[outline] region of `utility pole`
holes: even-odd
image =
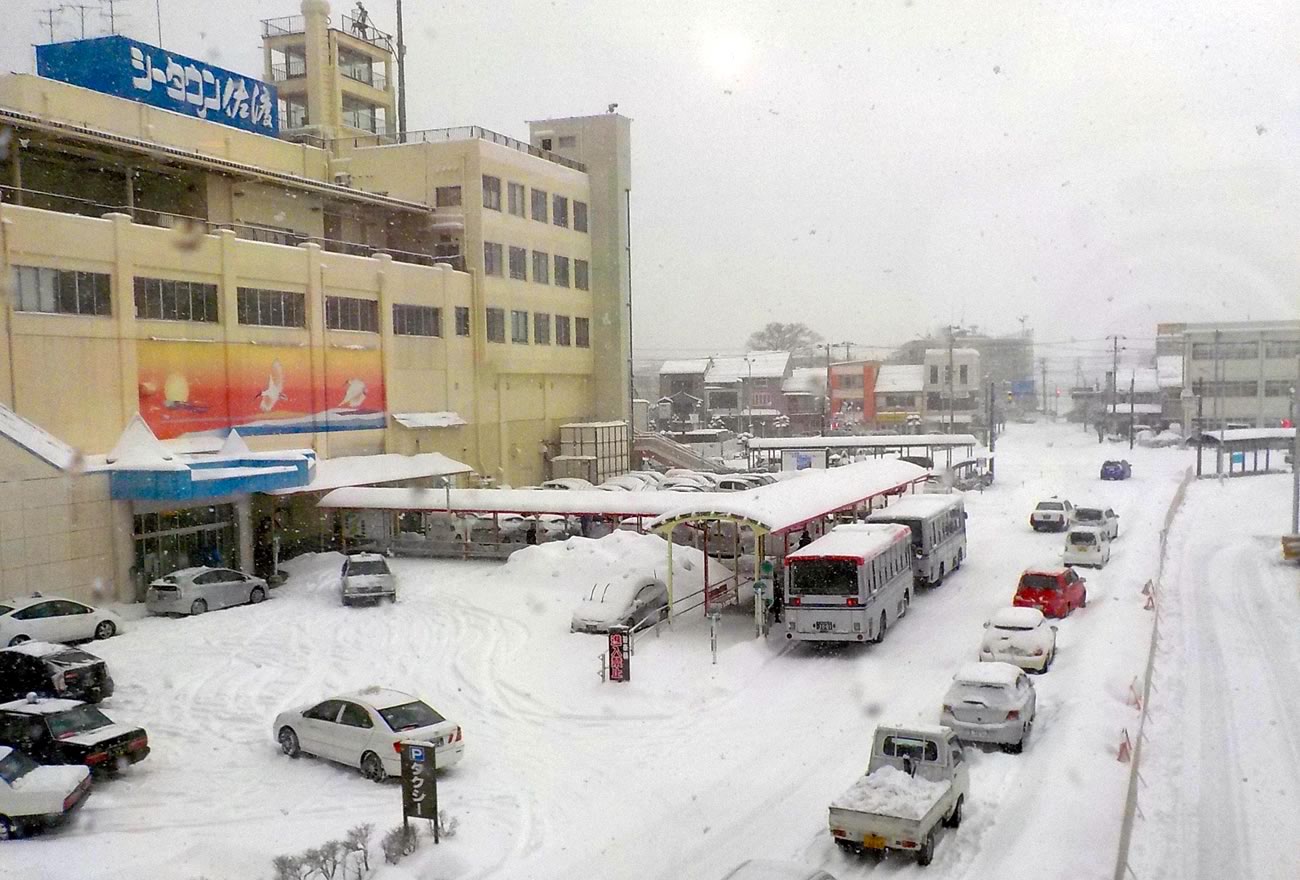
[[[989,446],[990,453],[995,452],[996,434],[995,393],[995,383],[991,381],[988,384],[987,413]]]
[[[1106,418],[1107,422],[1114,418],[1117,422],[1117,396],[1119,340],[1127,337],[1120,335],[1111,335],[1106,338],[1111,339],[1113,346],[1112,369],[1108,389],[1108,395],[1106,409]]]
[[[54,29],[55,23],[55,15],[61,12],[63,7],[51,7],[38,10],[43,15],[40,24],[48,30],[48,43],[55,43],[55,33]]]
[[[827,423],[827,419],[830,402],[831,388],[831,344],[828,343],[823,346],[826,351],[826,378],[825,391],[823,395],[821,421],[821,435],[826,437]]]
[[[1134,443],[1135,401],[1134,403],[1135,393],[1135,374],[1132,374],[1130,380],[1130,409],[1129,428],[1128,432],[1129,438],[1129,449],[1133,450]]]
[[[845,361],[852,361],[851,347],[852,343],[846,341],[841,343],[844,347],[844,357]]]
[[[161,6],[161,0],[155,0],[155,6],[158,44],[161,48],[162,42]]]
[[[1046,357],[1040,358],[1041,383],[1042,389],[1042,411],[1045,417],[1047,414],[1047,367]]]
[[[398,100],[398,116],[399,142],[405,143],[407,131],[406,96],[405,63],[405,54],[403,9],[402,0],[396,0],[397,30],[396,28],[397,44]]]
[[[1196,474],[1198,478],[1202,476],[1202,459],[1203,439],[1200,435],[1204,433],[1203,410],[1203,378],[1196,379],[1196,389],[1197,411],[1196,421],[1197,443],[1197,455]]]
[[[954,345],[954,326],[949,324],[948,329],[948,428],[948,434],[953,434],[955,398],[955,390],[954,386],[955,376]]]
[[[1291,534],[1300,534],[1300,429],[1295,428],[1293,419],[1293,428],[1295,435],[1293,442],[1292,468],[1293,474],[1293,488],[1291,530]],[[1297,373],[1293,397],[1294,414],[1300,415],[1300,357],[1297,357]]]
[[[1214,333],[1214,344],[1213,348],[1214,362],[1214,400],[1213,415],[1215,427],[1219,432],[1219,441],[1216,445],[1216,474],[1222,477],[1223,455],[1223,424],[1221,420],[1220,401],[1220,394],[1223,383],[1220,374],[1220,341],[1221,331],[1216,329]]]
[[[117,17],[116,10],[117,4],[126,2],[126,0],[100,0],[101,6],[107,6],[107,17],[109,21],[109,34],[113,35],[117,33]]]

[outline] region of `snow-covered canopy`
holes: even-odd
[[[916,435],[850,435],[825,437],[821,436],[776,438],[753,438],[747,442],[750,449],[799,449],[854,448],[893,449],[931,447],[942,448],[979,445],[978,439],[972,434],[920,434]]]
[[[874,391],[878,393],[920,393],[924,387],[924,365],[898,364],[887,364],[881,366],[878,372]]]
[[[18,415],[12,410],[0,404],[0,434],[53,466],[63,470],[72,470],[77,464],[80,457],[76,450],[42,428]]]
[[[574,489],[563,491],[516,489],[449,489],[374,487],[338,488],[325,496],[318,505],[323,508],[444,511],[466,513],[534,515],[538,514],[583,515],[625,518],[630,517],[657,517],[668,511],[682,507],[692,499],[715,498],[724,499],[737,493],[696,493],[671,491],[607,491],[595,489]]]
[[[1252,428],[1250,429],[1231,429],[1220,431],[1210,431],[1202,432],[1201,437],[1208,442],[1230,444],[1235,442],[1258,441],[1282,441],[1295,438],[1296,428]]]
[[[829,470],[807,471],[798,476],[747,492],[688,494],[689,502],[660,516],[649,525],[651,529],[663,532],[680,523],[696,521],[726,520],[742,522],[760,533],[780,533],[792,530],[839,510],[852,507],[876,496],[904,491],[908,485],[923,481],[929,472],[913,463],[884,459],[858,463]]]
[[[439,411],[435,412],[421,412],[393,413],[393,420],[402,426],[413,429],[458,427],[468,423],[456,412],[448,411]]]
[[[1163,409],[1160,404],[1140,403],[1117,403],[1111,405],[1110,412],[1114,414],[1123,415],[1131,413],[1141,415],[1157,415],[1162,413]]]
[[[312,481],[304,485],[274,491],[266,494],[283,495],[328,491],[346,487],[364,486],[372,484],[469,473],[473,470],[470,466],[438,453],[421,453],[413,455],[388,454],[342,457],[318,461]]]

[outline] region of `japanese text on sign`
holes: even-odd
[[[611,681],[620,682],[630,681],[630,663],[629,636],[626,632],[612,631],[608,633],[609,675]]]

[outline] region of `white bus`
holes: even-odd
[[[964,559],[966,548],[966,515],[961,494],[939,495],[922,494],[902,497],[887,507],[869,515],[868,523],[894,523],[908,526],[912,531],[913,564],[917,585],[938,586],[948,574],[957,569]]]
[[[787,571],[783,612],[787,641],[882,641],[889,626],[905,613],[912,599],[912,557],[909,529],[900,525],[859,523],[837,526],[824,536],[785,556]]]

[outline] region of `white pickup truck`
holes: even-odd
[[[922,867],[932,861],[939,823],[955,828],[960,824],[964,802],[969,788],[969,773],[963,750],[952,729],[937,726],[881,727],[876,728],[868,772],[829,806],[829,829],[839,847],[852,852],[898,850],[914,853]]]

